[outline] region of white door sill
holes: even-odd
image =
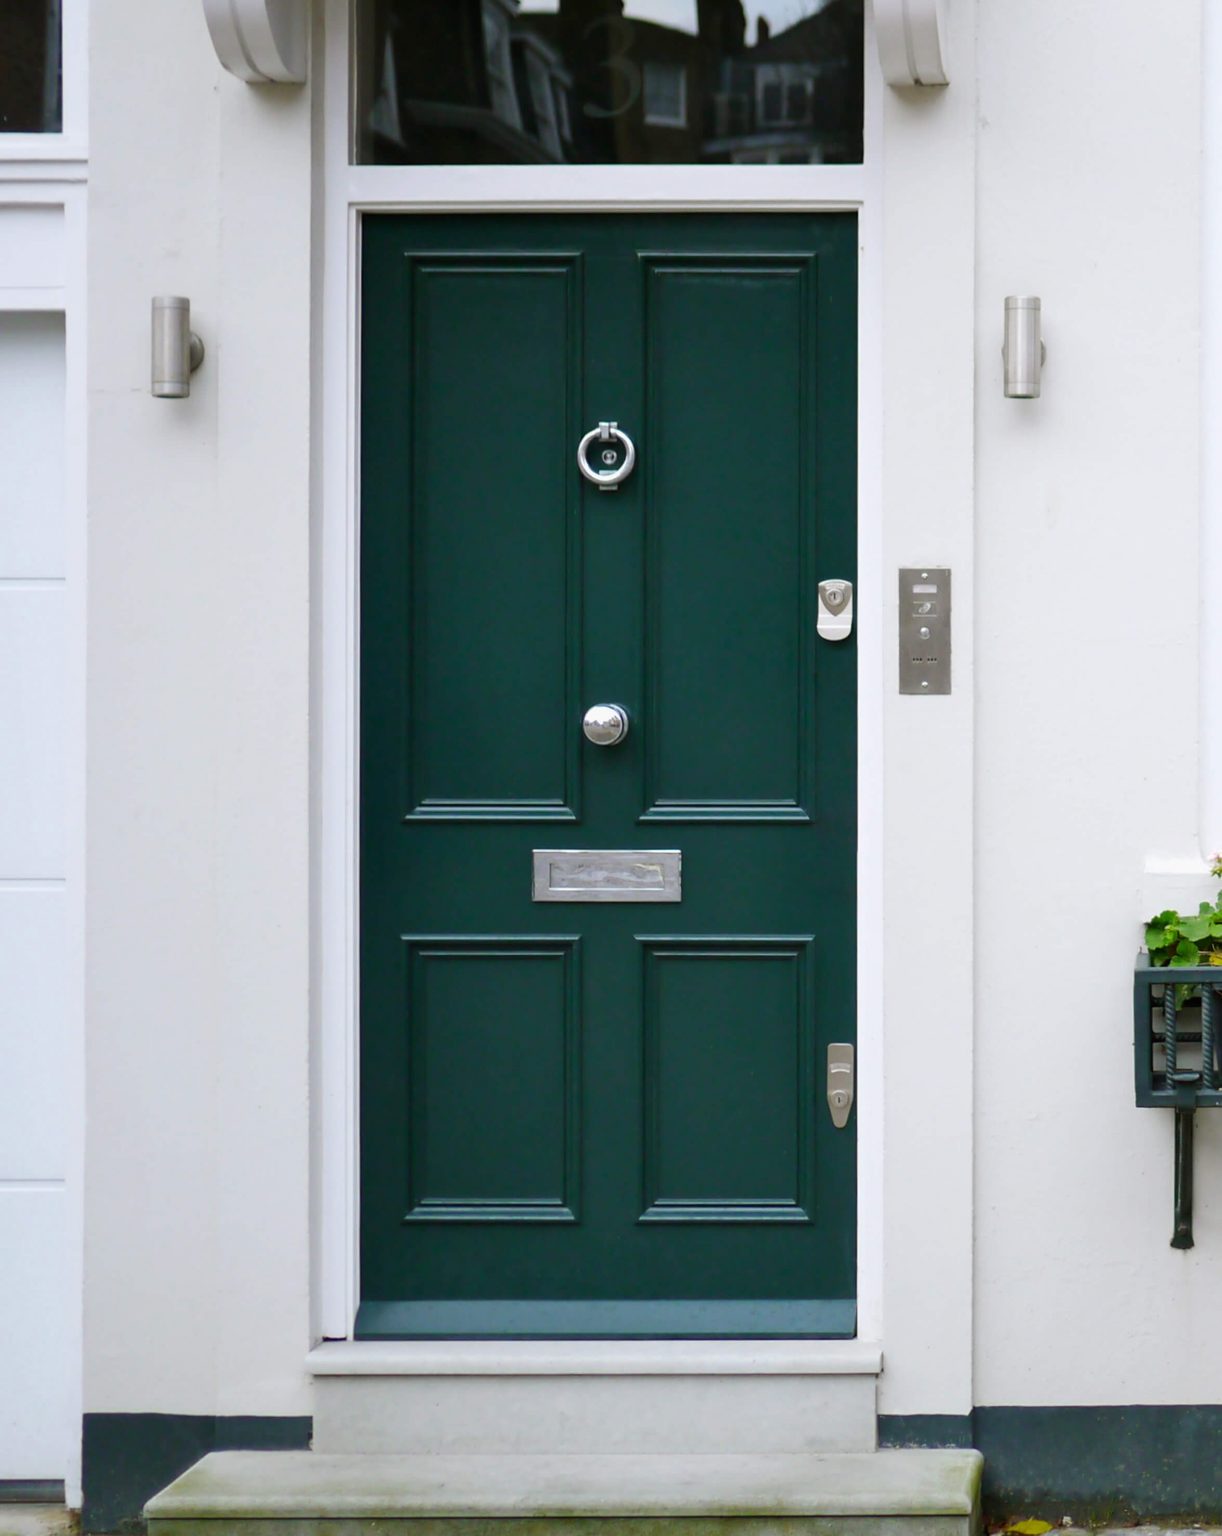
[[[882,1368],[881,1344],[856,1340],[495,1340],[326,1341],[313,1348],[306,1357],[307,1370],[314,1376],[591,1376],[740,1375],[759,1376],[878,1375]]]

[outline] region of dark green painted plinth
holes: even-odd
[[[123,1533],[143,1530],[143,1506],[158,1491],[211,1451],[239,1449],[289,1451],[309,1448],[313,1421],[307,1417],[218,1416],[150,1413],[86,1413],[82,1427],[83,1533]]]

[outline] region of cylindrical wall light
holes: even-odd
[[[1041,334],[1041,299],[1033,296],[1008,296],[1005,300],[1005,315],[1003,353],[1004,393],[1007,398],[1033,399],[1040,397],[1042,365],[1046,354]]]
[[[200,337],[190,329],[190,300],[180,296],[159,296],[152,299],[151,394],[157,398],[184,398],[190,395],[190,375],[203,363],[204,347]]]

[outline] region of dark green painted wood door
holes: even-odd
[[[827,1043],[854,1040],[855,644],[816,636],[816,582],[855,574],[856,226],[852,216],[602,216],[368,217],[363,231],[361,631],[361,1335],[840,1335],[854,1332],[855,1123],[836,1131],[825,1103]],[[683,893],[678,903],[533,901],[533,849],[680,849]],[[634,473],[612,494],[582,480],[574,455],[584,432],[614,419],[639,450]],[[583,739],[584,709],[606,701],[628,710],[628,737],[610,748]]]

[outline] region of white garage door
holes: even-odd
[[[65,1474],[67,1428],[68,1316],[65,1199],[68,1093],[65,807],[65,366],[63,317],[55,313],[0,313],[0,1012],[0,1487],[7,1481],[61,1480]]]

